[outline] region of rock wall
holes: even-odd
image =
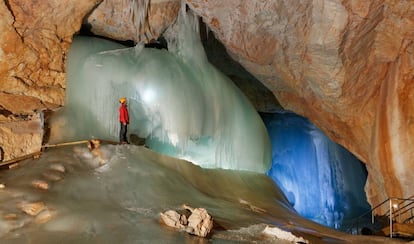
[[[144,42],[148,42],[159,37],[175,20],[181,5],[179,0],[155,0],[147,1],[148,6],[143,3],[146,1],[118,0],[105,0],[85,19],[84,24],[89,26],[92,33],[96,35],[107,37],[116,40],[126,41],[131,40],[135,42],[143,41]],[[142,11],[142,8],[146,8],[146,11]],[[146,15],[141,16],[144,12]]]
[[[69,0],[51,0],[45,1],[35,0],[31,1],[23,0],[0,1],[0,10],[2,14],[0,18],[0,80],[0,92],[33,97],[41,101],[60,105],[64,104],[65,82],[65,59],[73,34],[79,30],[83,17],[101,0],[87,0],[83,1]]]
[[[5,161],[19,157],[28,154],[40,151],[42,143],[44,132],[43,114],[42,109],[53,109],[55,106],[42,101],[37,98],[29,96],[3,93],[0,96],[0,161]]]
[[[45,0],[0,0],[0,134],[0,146],[3,152],[1,160],[6,160],[35,152],[40,150],[43,137],[43,120],[40,119],[42,110],[53,109],[64,104],[65,88],[65,59],[74,33],[78,31],[82,23],[82,19],[100,0]]]
[[[371,204],[375,205],[390,197],[408,197],[414,195],[413,183],[409,175],[414,163],[411,159],[414,153],[413,141],[414,87],[413,49],[414,5],[411,1],[381,0],[375,1],[337,0],[288,0],[268,1],[208,0],[187,0],[189,5],[211,29],[234,59],[238,61],[268,87],[275,95],[283,107],[307,117],[335,141],[343,145],[367,164],[369,176],[366,188],[368,198]]]
[[[12,120],[8,120],[5,122],[0,119],[0,161],[5,160],[5,161],[16,158],[20,157],[20,156],[32,153],[39,152],[41,148],[44,131],[43,130],[43,115],[40,113],[34,113],[33,115],[15,118]]]

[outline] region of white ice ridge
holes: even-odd
[[[147,145],[155,151],[188,160],[203,167],[246,170],[258,172],[265,172],[270,168],[271,148],[267,131],[259,115],[250,103],[232,82],[208,62],[198,35],[194,28],[197,18],[190,15],[180,16],[178,36],[169,45],[171,51],[146,48],[141,44],[131,48],[127,48],[119,44],[102,39],[87,37],[75,37],[68,57],[67,80],[67,100],[66,105],[60,116],[56,116],[52,122],[51,141],[63,141],[95,137],[105,139],[118,140],[119,127],[118,116],[118,98],[127,97],[131,120],[128,132],[146,138]]]
[[[266,235],[273,236],[279,239],[285,240],[289,241],[293,243],[309,243],[309,241],[304,239],[303,237],[298,237],[292,234],[291,232],[285,231],[281,229],[276,227],[272,227],[266,226],[263,232]]]

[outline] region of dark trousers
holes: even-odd
[[[119,138],[120,142],[128,142],[127,139],[127,126],[129,125],[121,123],[120,124],[120,131]]]

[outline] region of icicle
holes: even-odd
[[[206,24],[205,25],[206,30],[205,28],[206,34],[206,39],[208,39],[210,30],[209,26]]]
[[[134,39],[136,43],[142,41],[141,38],[141,33],[145,35],[147,34],[146,31],[146,25],[147,27],[146,19],[147,19],[150,2],[150,0],[122,0],[121,5],[122,3],[122,8],[121,17],[123,18],[127,17],[130,19],[130,23],[134,28],[135,33],[135,37]]]
[[[140,36],[140,32],[144,33],[145,35],[146,20],[148,13],[149,6],[150,0],[132,0],[132,9],[133,11],[131,17],[132,15],[132,21],[135,28],[136,34],[136,39],[137,41],[141,39]]]

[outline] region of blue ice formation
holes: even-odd
[[[272,167],[267,173],[283,191],[294,208],[302,216],[327,226],[340,229],[351,219],[370,209],[364,190],[367,174],[365,167],[357,158],[341,146],[333,142],[307,119],[292,113],[284,111],[271,114],[261,114],[270,135],[272,147]]]
[[[270,140],[262,120],[252,105],[231,81],[208,62],[195,25],[199,21],[193,16],[189,14],[180,16],[178,37],[169,42],[169,50],[149,49],[140,44],[130,48],[110,41],[91,37],[75,37],[68,56],[67,79],[67,101],[63,110],[52,120],[51,135],[51,142],[67,141],[92,138],[97,138],[118,141],[119,126],[118,117],[119,97],[127,97],[131,121],[128,132],[146,139],[146,144],[155,151],[175,157],[188,160],[203,167],[246,170],[264,173],[270,168],[271,152]]]

